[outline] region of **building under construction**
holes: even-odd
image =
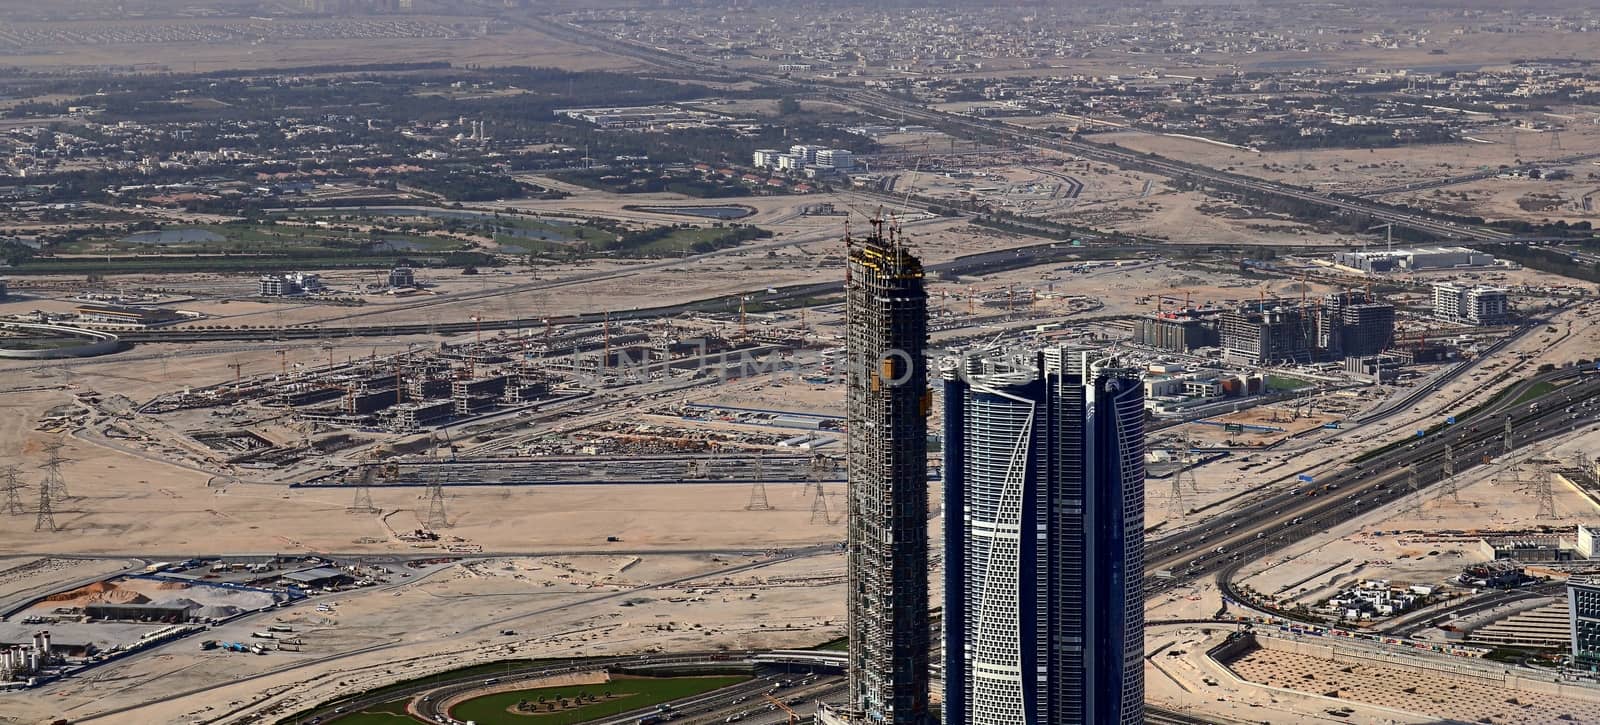
[[[1390,347],[1394,335],[1395,313],[1393,305],[1379,301],[1368,292],[1346,291],[1315,300],[1286,301],[1270,299],[1247,303],[1223,312],[1219,319],[1220,344],[1225,362],[1253,365],[1304,364],[1376,355]]]
[[[858,240],[847,237],[847,399],[849,502],[848,535],[848,704],[838,708],[823,708],[822,722],[921,725],[931,722],[929,700],[930,633],[928,587],[927,421],[931,401],[924,350],[927,337],[927,308],[922,265],[906,246],[897,229],[874,220],[871,236]]]
[[[1173,352],[1189,353],[1203,347],[1216,347],[1219,343],[1219,320],[1222,310],[1217,308],[1190,308],[1160,312],[1137,319],[1134,328],[1134,343]]]
[[[1318,323],[1321,350],[1328,351],[1328,356],[1338,358],[1375,356],[1387,350],[1392,345],[1395,328],[1395,309],[1393,305],[1378,300],[1366,291],[1347,291],[1328,295],[1324,299]]]
[[[1314,318],[1305,307],[1276,300],[1264,300],[1260,302],[1252,302],[1224,312],[1220,319],[1220,343],[1225,361],[1242,364],[1265,365],[1290,363],[1303,364],[1312,362],[1315,337]]]

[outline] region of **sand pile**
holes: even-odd
[[[100,581],[77,589],[48,596],[44,600],[50,602],[70,602],[81,603],[80,600],[88,601],[97,596],[103,596],[109,592],[116,590],[116,586],[108,582]]]
[[[211,605],[202,607],[194,612],[192,616],[205,619],[227,619],[236,616],[244,611],[238,607],[226,605]]]
[[[86,603],[123,604],[141,604],[149,602],[149,598],[138,592],[113,587],[111,590],[87,596]]]

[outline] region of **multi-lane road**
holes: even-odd
[[[1418,439],[1381,449],[1333,474],[1307,482],[1285,483],[1274,491],[1175,534],[1146,543],[1147,590],[1153,595],[1222,570],[1234,569],[1345,520],[1352,519],[1407,496],[1421,496],[1410,489],[1413,476],[1419,491],[1443,479],[1448,448],[1456,475],[1503,454],[1505,443],[1505,421],[1511,421],[1511,443],[1515,449],[1592,424],[1600,407],[1600,375],[1584,374],[1574,367],[1544,373],[1514,387],[1493,404],[1458,423]],[[1524,399],[1539,383],[1566,383],[1549,392]]]
[[[891,118],[936,124],[946,129],[1033,147],[1071,153],[1083,158],[1168,177],[1199,182],[1211,186],[1299,201],[1345,212],[1363,213],[1374,219],[1448,239],[1495,241],[1510,239],[1513,235],[1502,231],[1460,223],[1423,212],[1377,203],[1355,196],[1323,194],[1300,187],[1066,137],[1047,131],[1042,131],[930,109],[884,93],[817,84],[745,70],[736,73],[717,63],[596,33],[568,23],[552,20],[529,28],[587,46],[679,70],[715,76],[737,76],[778,87],[813,93]]]

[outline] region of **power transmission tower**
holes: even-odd
[[[831,467],[832,461],[826,457],[819,454],[813,457],[808,473],[807,487],[813,491],[814,497],[812,502],[810,524],[816,524],[831,525],[835,523],[828,510],[826,491],[822,479],[823,472]]]
[[[1514,452],[1514,437],[1513,422],[1511,416],[1506,416],[1504,423],[1503,443],[1504,449],[1504,453],[1508,455]]]
[[[350,513],[365,514],[378,512],[372,501],[370,484],[376,472],[378,464],[374,463],[365,466],[356,485],[352,504],[346,511]]]
[[[814,479],[814,497],[812,506],[810,524],[817,524],[830,525],[834,523],[829,513],[826,498],[826,492],[823,484],[820,479]]]
[[[427,484],[427,529],[436,531],[442,528],[450,528],[450,518],[445,513],[445,479],[443,479],[443,466],[434,466],[434,471],[430,472]]]
[[[445,500],[442,491],[442,482],[436,478],[428,486],[429,508],[426,523],[427,528],[431,530],[437,530],[449,527],[449,523],[445,507]]]
[[[25,510],[19,493],[23,486],[20,480],[19,467],[15,465],[8,465],[0,469],[0,477],[3,477],[6,494],[4,506],[7,513],[14,516],[23,514]]]
[[[45,477],[41,485],[51,499],[58,501],[63,501],[69,497],[66,484],[60,472],[61,464],[71,462],[60,454],[64,443],[61,438],[52,438],[44,444],[45,462],[39,467],[45,471]]]
[[[1536,483],[1536,493],[1538,504],[1538,512],[1534,518],[1538,519],[1554,519],[1559,518],[1555,510],[1553,495],[1553,481],[1556,474],[1553,470],[1545,473]]]
[[[1418,476],[1415,464],[1406,466],[1406,480],[1407,490],[1404,510],[1421,518],[1423,513]]]
[[[1461,503],[1457,482],[1455,476],[1455,457],[1453,445],[1446,443],[1444,452],[1443,467],[1440,498],[1448,495],[1454,503]]]
[[[749,500],[746,507],[746,511],[767,511],[775,508],[769,503],[763,475],[763,456],[759,453],[755,461],[755,472]]]
[[[1182,518],[1188,514],[1188,508],[1184,499],[1185,495],[1183,488],[1186,480],[1193,493],[1199,493],[1197,481],[1193,472],[1187,465],[1187,460],[1193,445],[1189,439],[1185,438],[1182,443],[1182,449],[1177,457],[1178,467],[1172,478],[1169,496],[1169,510],[1174,517]]]
[[[50,489],[48,485],[41,485],[36,521],[34,531],[48,530],[54,532],[59,530],[53,516]]]

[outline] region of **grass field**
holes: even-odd
[[[620,677],[606,684],[542,688],[501,693],[471,699],[452,708],[449,716],[460,721],[473,721],[480,725],[573,725],[597,718],[609,716],[728,687],[750,679],[742,676],[713,676],[709,677],[645,678]],[[580,692],[601,695],[608,691],[614,694],[613,698],[582,706],[553,712],[523,714],[510,712],[520,701],[537,701],[541,696],[548,700],[576,697]]]
[[[1549,382],[1540,382],[1528,388],[1522,395],[1521,395],[1512,402],[1513,407],[1548,394],[1557,387]]]
[[[838,638],[811,648],[820,651],[844,651],[848,650],[849,641],[848,638]]]
[[[404,698],[399,700],[370,707],[355,713],[349,714],[330,721],[328,725],[396,725],[402,723],[413,723],[418,722],[406,713],[406,704],[409,698]]]
[[[382,232],[372,235],[295,225],[255,224],[207,224],[203,225],[169,226],[159,231],[85,238],[52,250],[62,254],[84,254],[114,252],[175,253],[271,252],[289,249],[352,251],[383,240],[418,251],[441,251],[461,248],[464,242],[453,238],[401,232]],[[143,242],[126,240],[141,235],[153,237],[154,241]],[[171,241],[160,241],[161,235],[170,235]]]

